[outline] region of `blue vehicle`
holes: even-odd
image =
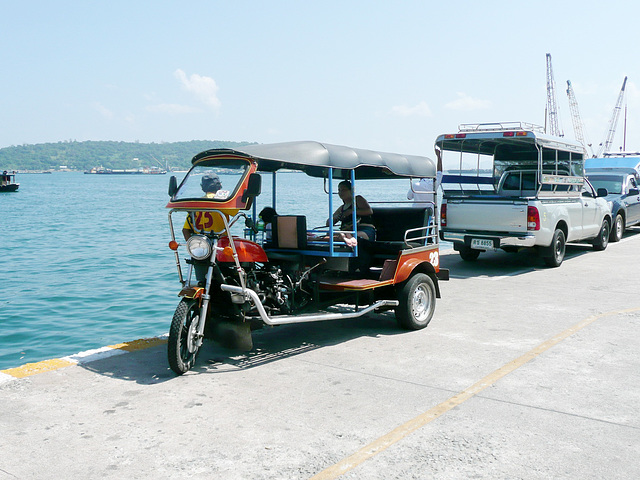
[[[613,223],[610,235],[610,242],[616,242],[620,241],[624,232],[628,227],[640,224],[640,192],[638,172],[635,168],[609,166],[605,168],[586,168],[586,176],[589,181],[596,189],[605,188],[609,194],[605,197],[611,206]],[[602,159],[588,159],[592,160],[604,160]],[[609,161],[612,159],[603,159]]]
[[[640,152],[632,153],[621,152],[619,153],[610,153],[604,154],[604,157],[596,158],[591,158],[585,159],[585,165],[584,165],[586,172],[593,171],[615,171],[630,172],[635,174],[637,180],[640,180]]]

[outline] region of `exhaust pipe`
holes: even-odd
[[[395,307],[399,305],[398,300],[380,300],[369,306],[356,312],[346,313],[331,313],[298,315],[288,315],[269,317],[263,305],[256,292],[250,289],[244,289],[238,286],[222,284],[220,288],[225,291],[235,294],[243,295],[246,299],[251,301],[256,307],[264,323],[271,326],[300,323],[315,322],[319,321],[357,318],[383,307]]]

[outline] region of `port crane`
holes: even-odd
[[[563,137],[564,133],[560,125],[559,118],[559,114],[556,100],[555,85],[553,74],[551,58],[551,53],[546,53],[547,79],[547,110],[546,114],[548,121],[549,127],[547,132],[552,135]]]
[[[613,142],[618,121],[624,98],[627,79],[627,77],[625,76],[613,113],[608,126],[604,141],[600,143],[599,148],[594,157],[601,157],[604,153],[608,152]]]
[[[594,156],[591,148],[591,144],[588,144],[585,138],[584,131],[584,127],[580,115],[578,105],[572,85],[569,79],[567,81],[567,89],[566,91],[568,99],[576,139],[580,144],[581,142],[586,154],[588,150],[591,152],[590,156]]]

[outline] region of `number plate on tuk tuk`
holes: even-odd
[[[484,239],[472,238],[470,246],[474,249],[494,249],[494,244],[493,240],[489,239]]]

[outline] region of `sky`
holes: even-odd
[[[551,53],[561,128],[567,138],[575,138],[566,92],[567,79],[573,84],[587,141],[596,146],[604,140],[625,75],[629,77],[613,149],[622,147],[626,114],[626,150],[640,151],[640,55],[635,24],[640,16],[640,3],[612,0],[514,2],[510,1],[322,1],[119,1],[22,1],[0,0],[0,148],[16,145],[66,141],[102,140],[152,142],[200,140],[246,141],[264,143],[310,140],[367,149],[433,157],[433,143],[439,134],[457,132],[459,124],[522,121],[544,126],[547,97],[546,53]]]

